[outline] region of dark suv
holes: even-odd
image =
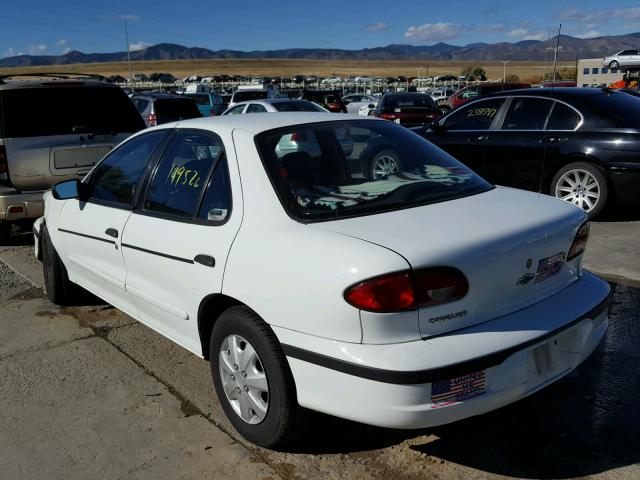
[[[311,101],[334,113],[347,113],[347,109],[346,106],[342,100],[340,92],[337,90],[303,90],[301,94],[300,99]]]
[[[62,180],[84,177],[98,161],[116,145],[135,132],[144,128],[144,122],[127,96],[121,89],[98,76],[66,74],[35,74],[0,77],[0,244],[8,241],[14,224],[24,226],[43,214],[43,192]]]

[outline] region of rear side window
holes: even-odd
[[[233,101],[234,103],[252,100],[264,99],[268,98],[268,91],[236,91],[233,96]]]
[[[470,105],[467,105],[455,111],[445,119],[444,124],[445,128],[449,130],[485,130],[489,129],[499,110],[504,102],[504,98],[493,98],[476,102]]]
[[[121,132],[132,133],[145,128],[144,122],[132,102],[120,88],[116,88],[80,86],[76,87],[52,86],[41,88],[6,90],[2,93],[2,102],[3,136],[8,138],[62,135],[73,134],[74,130],[86,133],[96,132],[105,133]]]
[[[157,99],[154,103],[154,110],[157,117],[163,120],[176,120],[200,117],[201,113],[192,99],[184,98],[168,98],[166,99]]]
[[[502,130],[541,130],[543,129],[552,104],[550,100],[538,98],[531,98],[513,97],[502,126]]]
[[[267,111],[265,107],[259,104],[255,104],[251,103],[247,108],[246,113],[263,113]]]
[[[581,120],[580,115],[575,110],[564,104],[555,101],[548,123],[547,128],[549,130],[574,130],[578,125]]]
[[[157,167],[149,186],[144,203],[144,210],[184,218],[190,218],[196,215],[201,196],[209,177],[210,170],[224,154],[224,148],[221,140],[217,135],[201,133],[190,130],[183,130],[178,132],[165,152]]]
[[[91,175],[88,182],[91,188],[91,199],[111,203],[131,205],[135,189],[143,173],[150,156],[167,133],[167,130],[158,130],[140,136],[126,142],[111,153],[97,166]]]

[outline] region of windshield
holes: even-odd
[[[486,191],[493,187],[446,153],[413,132],[390,122],[359,120],[350,120],[308,124],[263,132],[256,137],[256,143],[270,178],[283,204],[291,215],[305,221],[323,220],[368,214],[443,201]]]
[[[623,127],[640,128],[640,98],[625,93],[617,92],[599,92],[589,97],[589,102],[596,107],[607,112],[614,115],[623,122]]]
[[[390,109],[399,108],[437,108],[433,100],[429,95],[423,94],[416,94],[414,95],[395,95],[387,96],[384,100],[384,108]]]

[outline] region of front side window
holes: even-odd
[[[488,130],[504,102],[504,98],[493,98],[479,101],[463,107],[449,115],[444,121],[444,127],[448,130]]]
[[[90,199],[106,202],[127,205],[131,205],[135,189],[140,180],[150,156],[167,134],[167,130],[157,130],[152,132],[136,137],[120,146],[112,152],[101,162],[95,168],[88,180],[91,192]]]
[[[242,114],[244,109],[246,105],[244,104],[240,104],[242,105],[238,105],[231,108],[225,115],[235,115]]]
[[[502,126],[502,130],[542,130],[552,105],[550,100],[539,98],[533,98],[513,97]]]
[[[178,132],[163,155],[151,180],[143,205],[145,211],[185,218],[191,218],[196,214],[202,193],[209,178],[210,170],[224,154],[224,148],[221,140],[217,135],[197,132],[190,130],[183,130]]]
[[[291,215],[304,221],[317,221],[389,211],[443,201],[486,191],[492,187],[462,164],[421,137],[407,129],[389,122],[376,122],[364,120],[326,122],[289,127],[263,132],[256,137],[256,143],[268,174],[284,206]]]

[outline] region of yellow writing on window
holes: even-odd
[[[483,117],[492,118],[497,113],[497,109],[495,108],[473,108],[468,111],[467,116],[468,117]]]
[[[171,185],[178,186],[188,186],[194,188],[199,188],[200,184],[200,176],[198,171],[185,168],[184,166],[178,165],[174,165],[171,169],[169,174],[167,180]]]

